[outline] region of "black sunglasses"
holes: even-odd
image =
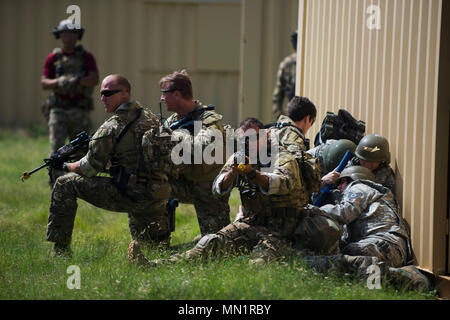
[[[172,89],[167,89],[165,90],[163,89],[159,90],[163,93],[174,92],[179,89],[174,88]]]
[[[115,89],[117,90],[104,90],[100,92],[100,94],[106,96],[104,97],[109,97],[123,90],[119,89]]]

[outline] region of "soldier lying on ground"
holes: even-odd
[[[330,252],[337,248],[340,234],[340,230],[336,222],[321,214],[311,214],[310,210],[303,206],[307,204],[308,198],[300,177],[299,167],[295,155],[281,148],[278,155],[271,154],[273,163],[269,171],[265,172],[264,164],[255,164],[245,165],[236,163],[237,153],[231,156],[214,181],[213,192],[217,194],[229,194],[234,187],[238,187],[244,211],[244,217],[228,225],[215,234],[208,234],[201,238],[194,248],[183,253],[176,254],[167,259],[150,261],[141,253],[138,241],[132,241],[128,249],[128,260],[148,266],[152,266],[172,262],[210,257],[220,253],[245,252],[249,253],[253,262],[264,262],[282,259],[291,254],[293,240],[300,241],[302,246],[317,252]],[[264,144],[269,148],[270,144],[267,131],[262,130],[264,126],[257,118],[248,118],[239,125],[244,138],[250,138],[248,147],[250,155],[253,150],[257,153]],[[301,242],[302,238],[308,240]]]
[[[339,254],[324,256],[317,256],[305,255],[305,259],[308,265],[322,272],[327,272],[334,269],[339,272],[356,273],[360,279],[365,280],[369,276],[371,265],[380,268],[380,278],[385,275],[395,278],[404,278],[411,280],[409,285],[422,290],[426,290],[430,287],[427,278],[411,265],[404,267],[411,259],[412,254],[408,229],[404,221],[398,214],[396,202],[391,191],[387,188],[374,182],[374,174],[368,169],[361,166],[354,166],[344,169],[337,182],[338,188],[343,195],[341,202],[336,205],[326,205],[319,208],[328,216],[348,226],[349,242],[345,244]]]

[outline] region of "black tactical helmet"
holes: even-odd
[[[347,177],[345,178],[349,178],[354,181],[362,179],[365,180],[375,181],[375,177],[371,170],[367,168],[360,166],[352,166],[344,169],[335,184],[339,184],[341,179]]]
[[[344,139],[336,140],[331,142],[324,147],[322,155],[324,166],[326,171],[329,172],[336,168],[345,154],[347,150],[354,153],[356,148],[356,144],[350,140]]]
[[[389,163],[390,161],[389,143],[388,143],[387,139],[380,135],[376,134],[367,135],[361,139],[355,151],[356,156],[360,159],[367,161],[374,162],[384,162]]]
[[[68,19],[64,20],[63,20],[54,28],[53,28],[52,32],[56,39],[60,39],[60,32],[65,31],[77,31],[79,36],[78,39],[81,40],[85,31],[83,27],[75,25],[72,20]]]
[[[291,37],[291,42],[293,46],[294,50],[297,50],[297,39],[298,35],[297,30],[291,34],[290,39]]]

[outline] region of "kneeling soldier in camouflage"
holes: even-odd
[[[54,252],[58,254],[70,254],[70,245],[77,207],[77,198],[80,198],[98,207],[113,211],[128,213],[130,231],[133,239],[137,239],[156,244],[168,242],[170,237],[168,217],[166,210],[166,205],[170,192],[170,186],[166,175],[148,169],[143,160],[141,143],[143,134],[150,129],[158,128],[160,124],[159,119],[152,113],[135,102],[130,101],[130,94],[131,88],[127,79],[118,75],[110,75],[103,80],[101,88],[101,99],[107,113],[115,113],[96,132],[90,141],[88,153],[81,159],[76,162],[64,164],[66,171],[72,172],[58,178],[53,188],[47,228],[47,240],[55,243]],[[109,172],[112,177],[96,176],[100,172]]]
[[[340,234],[338,223],[322,215],[314,215],[304,214],[309,210],[303,207],[308,202],[308,196],[304,189],[301,178],[297,160],[293,154],[280,148],[278,155],[271,154],[271,167],[266,171],[261,163],[248,165],[237,164],[238,154],[234,154],[230,157],[214,181],[213,192],[220,195],[230,193],[233,187],[238,187],[244,211],[244,217],[228,225],[215,234],[210,234],[203,236],[194,248],[183,253],[173,255],[169,259],[150,261],[141,254],[137,240],[131,243],[128,250],[128,258],[133,262],[150,266],[182,260],[189,260],[209,257],[219,253],[223,254],[229,252],[249,252],[253,262],[264,262],[282,259],[291,253],[292,242],[299,236],[310,240],[303,245],[315,250],[328,252],[328,247],[336,247]],[[249,138],[248,147],[248,154],[259,154],[259,149],[266,144],[270,148],[270,141],[266,132],[261,131],[265,127],[257,118],[248,118],[241,123],[240,128],[244,138]],[[316,233],[307,235],[302,233]]]
[[[175,112],[165,121],[164,125],[177,132],[178,137],[183,140],[183,144],[187,144],[192,156],[198,152],[196,148],[200,145],[201,153],[206,148],[214,144],[215,139],[214,135],[218,133],[225,143],[225,133],[221,115],[211,109],[215,109],[211,105],[207,107],[193,97],[192,83],[190,77],[185,70],[173,72],[160,79],[161,101],[165,103],[168,111]],[[211,191],[213,181],[226,159],[225,154],[220,163],[207,164],[203,157],[199,164],[192,158],[193,162],[180,164],[176,175],[168,174],[172,190],[172,198],[176,198],[181,203],[193,204],[195,209],[200,230],[202,236],[207,234],[216,232],[225,226],[229,224],[230,220],[228,203],[229,195],[215,197]],[[195,131],[195,123],[199,126],[199,132]]]

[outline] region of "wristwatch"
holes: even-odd
[[[64,172],[69,172],[69,170],[67,166],[67,163],[63,163],[62,168]]]

